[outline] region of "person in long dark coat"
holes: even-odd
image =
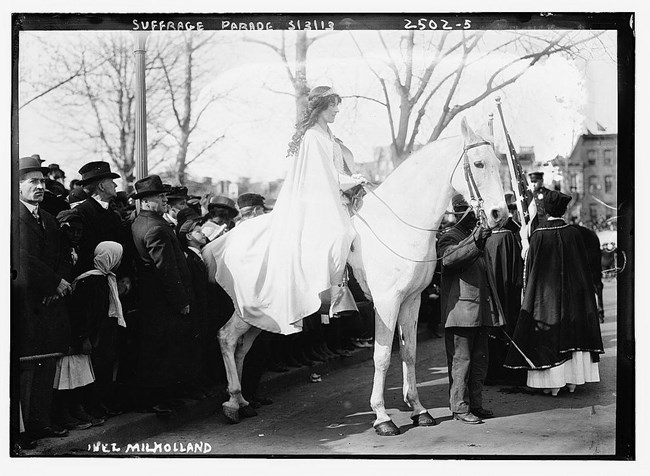
[[[486,261],[494,277],[497,296],[504,314],[505,324],[502,329],[495,329],[488,343],[489,351],[489,362],[486,382],[493,383],[519,385],[525,384],[525,371],[504,368],[503,363],[508,351],[510,344],[508,337],[513,335],[521,307],[521,294],[523,283],[523,260],[521,255],[522,249],[518,233],[520,228],[510,217],[503,225],[492,231],[485,244]]]
[[[140,200],[141,210],[132,225],[133,240],[139,257],[138,270],[138,286],[140,309],[139,347],[137,369],[135,373],[135,383],[140,390],[140,402],[158,412],[168,413],[174,410],[168,405],[178,387],[185,379],[188,370],[185,365],[186,350],[177,339],[181,328],[190,325],[189,317],[192,294],[192,281],[185,257],[173,230],[162,217],[166,204],[166,191],[159,176],[151,175],[136,182],[134,198]]]
[[[562,219],[571,197],[556,191],[549,191],[545,197],[545,208],[549,218],[545,226],[535,230],[531,236],[529,249],[526,260],[526,284],[521,312],[513,338],[521,352],[511,347],[504,364],[511,368],[524,368],[528,370],[527,385],[555,395],[566,385],[570,391],[574,391],[576,385],[599,380],[598,366],[599,354],[604,353],[586,248],[579,232],[565,223]]]
[[[38,206],[44,197],[44,174],[48,170],[40,166],[40,161],[32,157],[19,159],[19,213],[18,236],[15,243],[19,252],[14,290],[20,313],[12,313],[12,321],[17,331],[18,341],[14,343],[15,355],[22,358],[68,352],[70,338],[70,327],[67,310],[61,298],[71,291],[70,283],[62,275],[62,236],[56,219]],[[20,363],[20,404],[25,428],[26,444],[43,437],[65,435],[66,431],[55,428],[51,425],[50,413],[52,402],[56,358],[38,359]]]
[[[207,297],[208,291],[208,276],[207,269],[203,261],[200,250],[207,243],[207,239],[201,230],[201,217],[194,216],[179,223],[176,231],[181,248],[185,254],[191,278],[194,297],[189,318],[192,325],[185,330],[191,333],[181,337],[188,340],[189,349],[187,375],[189,385],[187,389],[188,396],[196,398],[203,398],[211,393],[209,380],[208,361],[215,356],[208,355],[209,350],[208,341],[209,318]]]
[[[485,242],[491,231],[478,225],[474,212],[470,212],[455,225],[441,236],[438,243],[438,250],[442,263],[441,298],[441,308],[445,323],[445,339],[450,385],[450,406],[454,419],[471,424],[481,423],[483,418],[492,417],[492,411],[483,408],[482,391],[488,365],[488,333],[490,328],[503,325],[503,318],[492,277],[489,273],[484,251]],[[463,212],[469,207],[461,195],[456,195],[452,202],[455,212]]]

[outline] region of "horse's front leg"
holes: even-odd
[[[230,396],[229,400],[223,403],[223,412],[227,419],[234,423],[239,422],[239,411],[241,400],[242,400],[240,375],[238,371],[235,356],[240,337],[244,335],[252,327],[241,319],[236,311],[225,325],[218,331],[218,338],[223,359],[228,383],[228,392]]]
[[[397,319],[398,308],[397,299],[380,302],[375,302],[375,324],[374,371],[373,387],[370,402],[371,407],[377,416],[373,426],[378,434],[382,436],[392,436],[400,434],[399,428],[394,424],[386,412],[384,398],[385,382],[386,374],[390,365],[391,352],[395,327]]]
[[[435,420],[421,403],[419,399],[415,372],[416,356],[418,314],[420,303],[420,293],[408,299],[402,304],[398,317],[398,323],[400,338],[400,354],[402,362],[403,374],[403,394],[404,400],[411,409],[412,407],[411,419],[415,426],[432,426],[436,424]]]

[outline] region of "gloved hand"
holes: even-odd
[[[479,249],[483,249],[485,245],[485,242],[492,232],[489,228],[487,228],[482,225],[478,225],[475,229],[473,233],[474,240],[476,244]]]

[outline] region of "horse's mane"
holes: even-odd
[[[402,180],[403,176],[411,176],[423,165],[422,161],[434,161],[440,164],[440,157],[446,157],[452,148],[458,148],[456,141],[462,137],[457,135],[436,140],[425,145],[416,151],[412,153],[396,168],[387,176],[382,185],[398,180]]]

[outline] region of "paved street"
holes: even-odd
[[[417,371],[421,401],[439,422],[434,428],[412,427],[409,417],[410,413],[401,397],[401,366],[395,352],[387,380],[386,406],[395,423],[400,427],[402,434],[396,437],[378,437],[371,426],[374,418],[368,403],[371,390],[373,371],[372,360],[324,374],[320,383],[305,382],[272,394],[274,404],[260,408],[258,416],[234,425],[227,424],[221,415],[217,414],[139,443],[176,445],[175,455],[186,451],[187,444],[203,443],[203,449],[213,455],[425,455],[434,456],[457,455],[610,455],[615,452],[616,365],[616,281],[605,282],[605,323],[601,326],[605,352],[600,365],[601,382],[579,386],[573,395],[563,389],[557,398],[501,386],[485,387],[484,406],[493,410],[496,416],[480,425],[465,425],[451,419],[447,398],[448,385],[443,339],[429,339],[419,343]]]

